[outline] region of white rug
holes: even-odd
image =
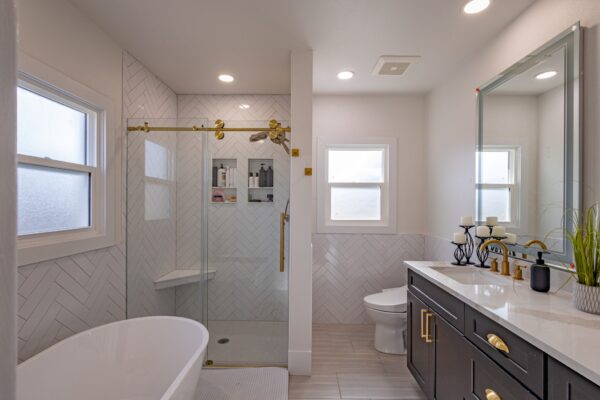
[[[196,395],[196,400],[288,400],[288,370],[281,368],[245,368],[243,369],[206,369],[202,371]]]

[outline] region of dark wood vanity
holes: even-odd
[[[446,400],[474,399],[493,400],[600,400],[600,387],[554,359],[510,330],[483,315],[414,271],[408,270],[408,292],[407,315],[408,323],[407,346],[407,361],[409,369],[429,399]]]

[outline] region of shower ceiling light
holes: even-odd
[[[491,0],[470,0],[464,5],[463,10],[466,14],[476,14],[481,12],[488,8],[491,3]]]
[[[541,80],[549,79],[557,75],[557,71],[551,70],[552,71],[548,71],[540,73],[535,76],[536,79]]]
[[[222,74],[218,76],[218,78],[219,80],[226,83],[230,83],[234,81],[234,77],[232,75],[226,74]]]
[[[354,72],[350,71],[342,71],[337,74],[337,78],[341,80],[348,80],[354,77]]]

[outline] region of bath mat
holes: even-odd
[[[196,400],[288,400],[288,370],[281,368],[270,368],[221,369],[206,369],[202,371],[196,394]]]

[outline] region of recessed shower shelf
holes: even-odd
[[[199,282],[202,280],[202,274],[200,269],[177,269],[166,274],[154,281],[154,286],[156,290],[174,287]],[[207,270],[206,279],[210,280],[214,279],[216,272],[215,270]]]

